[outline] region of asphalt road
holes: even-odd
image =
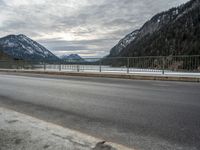
[[[24,76],[0,74],[0,106],[11,108],[24,113],[49,121],[59,124],[66,127],[75,129],[85,133],[111,141],[129,146],[139,150],[145,150],[150,149],[154,150],[171,149],[184,150],[200,149],[200,83],[171,82],[153,81],[139,81],[116,79],[90,78],[78,77],[66,77],[46,76],[39,76],[35,75],[29,76]]]

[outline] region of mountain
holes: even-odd
[[[64,55],[60,57],[62,60],[71,60],[80,61],[84,61],[84,59],[80,56],[77,54],[72,54],[68,55]]]
[[[117,56],[120,52],[132,42],[135,38],[139,31],[140,30],[136,30],[131,33],[127,35],[121,40],[120,40],[118,44],[111,49],[110,54],[111,57]]]
[[[111,49],[109,57],[116,56],[120,57],[127,56],[159,56],[164,55],[162,56],[175,55],[200,55],[200,0],[192,0],[180,6],[158,14],[148,21],[138,30],[136,30],[136,34],[134,34],[134,39],[121,50],[121,41],[115,47]],[[123,41],[124,39],[120,40]],[[112,50],[117,49],[118,50]]]
[[[4,53],[10,57],[14,59],[27,60],[34,60],[41,61],[39,60],[52,61],[59,60],[59,58],[57,57],[43,46],[36,42],[24,35],[20,34],[21,35],[9,35],[0,39],[0,50]]]

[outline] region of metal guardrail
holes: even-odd
[[[123,57],[101,58],[93,58],[77,59],[73,59],[54,61],[32,61],[14,60],[10,61],[6,60],[0,60],[0,68],[3,69],[27,69],[38,70],[69,71],[84,72],[82,71],[95,72],[118,72],[125,73],[148,72],[156,72],[164,74],[166,72],[200,72],[200,55],[194,55],[190,56],[156,56],[134,57]]]

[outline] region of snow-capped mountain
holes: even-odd
[[[115,47],[111,49],[110,54],[108,57],[113,56],[123,57],[132,56],[130,57],[139,56],[145,56],[178,55],[200,55],[200,37],[199,39],[200,31],[200,0],[190,0],[190,1],[180,6],[160,13],[154,16],[141,27],[136,33],[133,39],[125,46],[119,42]],[[120,40],[123,41],[124,39]]]
[[[20,34],[21,35],[9,35],[0,39],[0,50],[2,51],[9,56],[14,59],[31,60],[41,60],[52,61],[60,59],[57,57],[43,46],[36,42],[24,35]]]
[[[134,40],[139,31],[140,30],[136,30],[131,33],[127,35],[122,39],[118,42],[118,44],[111,49],[109,57],[110,56],[111,57],[116,56],[127,46]]]
[[[69,55],[64,55],[60,57],[62,60],[84,60],[82,57],[77,54],[71,54]]]

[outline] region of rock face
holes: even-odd
[[[38,43],[32,40],[26,36],[24,35],[8,35],[8,36],[1,38],[0,39],[0,50],[4,53],[10,57],[14,59],[27,60],[31,60],[38,61],[42,60],[51,61],[59,60],[59,58],[57,57],[52,53],[44,47]]]
[[[147,21],[140,29],[136,31],[136,33],[130,43],[122,47],[118,46],[124,42],[119,42],[111,51],[109,56],[149,56],[158,56],[162,55],[166,56],[171,55],[200,55],[200,0],[192,0],[187,3],[180,6],[158,14],[154,16],[151,20]],[[117,50],[115,50],[116,48],[117,46]],[[124,39],[120,40],[123,41]]]

